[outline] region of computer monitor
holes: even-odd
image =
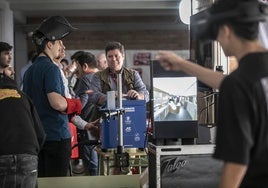
[[[150,93],[151,101],[151,113],[153,130],[153,134],[154,138],[161,138],[165,139],[178,138],[197,138],[198,134],[198,130],[197,125],[198,125],[197,108],[197,77],[187,75],[181,72],[165,71],[156,60],[151,63],[151,84],[152,88]]]
[[[206,15],[205,12],[206,11],[202,11],[190,16],[190,60],[195,63],[202,66],[213,70],[214,68],[213,55],[213,41],[201,41],[197,38],[198,34],[202,28],[198,27],[195,23]],[[212,91],[212,88],[200,81],[197,82],[198,91]]]

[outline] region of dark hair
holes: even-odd
[[[60,63],[64,62],[68,65],[69,65],[69,61],[68,60],[64,58],[64,59],[61,60]]]
[[[8,51],[12,50],[13,47],[12,46],[5,42],[0,42],[0,53],[3,51]]]
[[[235,34],[241,38],[249,40],[254,40],[258,38],[259,28],[259,22],[245,23],[237,22],[233,21],[235,22],[229,21],[230,25],[233,29]]]
[[[93,68],[97,68],[97,62],[95,57],[92,53],[88,52],[85,52],[81,54],[76,57],[77,62],[79,63],[81,67],[85,64],[89,65],[88,66],[88,67]]]
[[[105,47],[105,52],[107,56],[107,52],[113,50],[118,49],[123,55],[124,53],[124,47],[120,42],[113,41],[109,42],[108,42]]]
[[[39,54],[45,50],[45,47],[46,45],[49,41],[41,32],[37,31],[32,35],[32,41],[36,46],[36,50],[38,55]],[[53,40],[52,42],[54,42]]]
[[[72,61],[77,60],[77,57],[85,52],[83,51],[76,51],[71,57],[71,59]]]

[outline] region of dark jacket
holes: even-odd
[[[34,106],[29,97],[21,91],[19,90],[15,81],[4,74],[0,74],[0,111],[1,115],[0,122],[0,155],[17,154],[28,154],[37,155],[44,142],[45,138],[45,134],[38,115]]]
[[[122,77],[123,85],[125,85],[128,91],[134,89],[134,82],[135,84],[134,75],[134,71],[131,69],[130,69],[123,67],[122,74],[123,72]],[[106,93],[107,91],[111,91],[111,88],[109,84],[109,68],[108,68],[103,71],[98,71],[100,72],[95,73],[99,78],[101,82],[102,93]]]

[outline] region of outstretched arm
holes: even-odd
[[[197,78],[197,79],[209,86],[216,89],[219,89],[221,83],[225,76],[223,73],[206,68],[199,65],[186,60],[172,52],[164,51],[159,51],[156,57],[156,58],[160,63],[162,67],[166,70],[178,71],[182,71],[190,75],[198,77]]]

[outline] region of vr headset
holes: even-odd
[[[220,0],[215,3],[209,8],[196,14],[196,15],[191,16],[191,26],[193,37],[198,40],[205,41],[215,40],[217,37],[218,31],[220,24],[226,21],[232,21],[240,23],[244,23],[259,22],[266,21],[268,17],[268,8],[267,4],[261,3],[257,1],[251,1],[245,2],[241,1],[234,9],[228,8],[227,10],[226,2],[229,2],[225,0]]]

